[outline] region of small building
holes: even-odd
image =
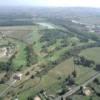
[[[17,80],[21,80],[22,78],[22,74],[20,73],[18,73],[14,75],[13,78],[13,79]]]

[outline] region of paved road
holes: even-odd
[[[99,76],[100,76],[100,73],[98,72],[96,73],[89,79],[81,85],[78,86],[74,88],[68,92],[66,93],[62,96],[63,98],[63,100],[67,100],[65,98],[73,94],[79,90],[80,88],[80,86],[85,86],[89,84],[91,82],[96,78]],[[61,100],[61,96],[60,96],[55,99],[56,100]]]

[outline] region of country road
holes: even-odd
[[[73,94],[79,90],[81,86],[85,86],[89,84],[91,82],[96,78],[99,76],[100,76],[100,73],[98,72],[96,73],[92,76],[92,77],[82,84],[74,88],[68,92],[63,95],[64,96],[60,96],[54,99],[57,100],[61,100],[62,97],[64,99],[62,100],[66,100],[66,96],[67,97]]]

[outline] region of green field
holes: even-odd
[[[99,64],[100,62],[100,52],[99,54],[100,50],[100,47],[94,47],[96,48],[92,48],[84,50],[79,54],[83,56],[84,56],[89,59],[92,60],[93,60],[97,63]]]
[[[27,63],[26,58],[26,54],[25,49],[26,45],[22,43],[18,43],[17,45],[18,53],[16,55],[15,59],[13,59],[13,63],[14,67],[15,70],[20,68],[22,66],[26,66],[26,61]]]

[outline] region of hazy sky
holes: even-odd
[[[10,6],[14,5],[12,6],[16,5],[20,6],[18,5],[24,5],[27,6],[25,5],[30,6],[28,5],[35,6],[45,6],[56,7],[60,7],[58,6],[63,7],[75,6],[78,7],[76,6],[83,7],[100,7],[100,0],[0,0],[0,7],[2,4],[2,6],[6,5],[5,6],[9,5]]]

